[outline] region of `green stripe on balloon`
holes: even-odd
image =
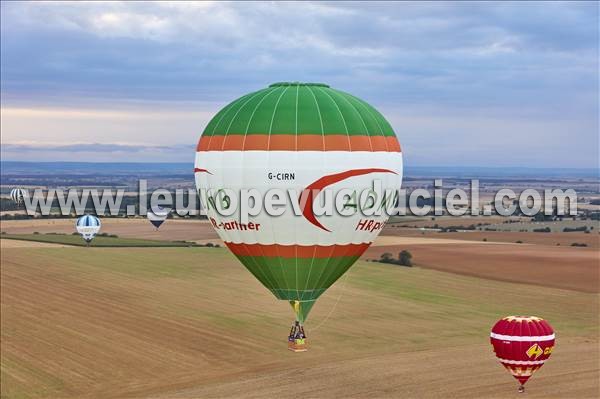
[[[203,132],[203,136],[262,134],[268,135],[289,134],[304,135],[302,134],[365,136],[395,136],[393,129],[384,117],[373,107],[364,101],[346,93],[321,84],[282,83],[251,93],[232,102],[215,115]]]
[[[349,256],[325,258],[301,258],[295,259],[291,258],[256,256],[238,256],[238,258],[255,277],[279,299],[291,301],[310,301],[315,300],[356,262],[359,256]]]

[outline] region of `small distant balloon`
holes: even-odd
[[[167,219],[171,209],[159,208],[156,211],[150,210],[147,213],[147,218],[156,229],[157,231],[159,228],[164,222]]]
[[[101,227],[101,223],[99,219],[95,216],[86,214],[78,219],[76,223],[76,227],[77,231],[88,244],[90,243],[99,231]]]
[[[11,199],[19,206],[23,204],[24,202],[24,198],[28,195],[27,191],[21,188],[15,188],[11,190],[10,195]]]
[[[542,367],[551,354],[555,345],[555,332],[548,322],[541,318],[534,316],[507,316],[497,322],[492,329],[490,337],[496,356],[502,365],[510,372],[512,376],[520,382],[519,392],[523,392],[525,384],[535,371]]]

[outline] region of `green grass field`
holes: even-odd
[[[89,245],[95,247],[182,247],[197,246],[197,244],[192,242],[174,241],[165,241],[151,240],[132,238],[127,238],[104,236],[96,236]],[[86,242],[82,239],[80,235],[52,234],[2,234],[1,239],[10,239],[39,242],[79,246],[87,246]]]
[[[286,302],[275,300],[225,248],[9,248],[2,251],[2,397],[227,397],[231,396],[278,397],[290,392],[307,397],[390,397],[515,397],[516,383],[495,360],[489,342],[489,330],[496,320],[508,314],[534,314],[548,319],[557,331],[557,349],[546,366],[528,382],[528,397],[593,397],[598,388],[598,295],[455,275],[432,270],[359,262],[317,302],[306,325],[311,350],[297,355],[286,350],[285,338],[294,313]]]

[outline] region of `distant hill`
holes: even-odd
[[[50,173],[57,175],[79,175],[114,176],[125,175],[129,176],[134,175],[142,176],[147,175],[180,175],[185,174],[193,177],[193,163],[130,163],[122,162],[110,163],[88,162],[31,162],[9,161],[1,161],[1,175],[25,174],[30,175],[46,175]]]

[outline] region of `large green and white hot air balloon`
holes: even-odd
[[[290,337],[290,349],[303,349],[303,324],[315,302],[330,286],[352,266],[374,240],[388,218],[387,212],[371,215],[355,212],[357,207],[372,208],[376,201],[361,193],[372,191],[375,185],[380,185],[383,191],[394,192],[400,188],[402,176],[402,157],[399,142],[391,126],[377,110],[362,100],[321,83],[274,83],[266,88],[246,95],[232,102],[216,114],[206,127],[198,143],[195,164],[196,184],[210,221],[222,240],[251,273],[279,299],[289,301],[296,313],[296,322]],[[277,215],[264,211],[254,212],[244,224],[239,207],[231,214],[222,210],[237,201],[244,191],[254,190],[267,198],[273,188],[289,193],[283,214]],[[331,214],[319,214],[319,207],[326,199],[328,189],[334,197],[342,193],[342,215],[334,209]],[[395,200],[387,197],[387,206]]]

